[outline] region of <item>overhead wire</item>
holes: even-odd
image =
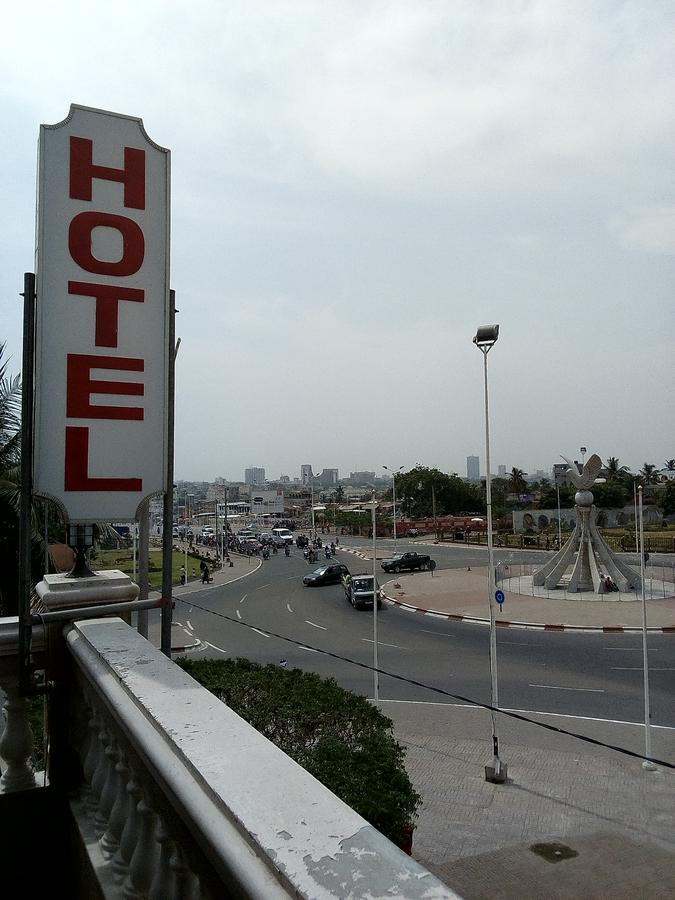
[[[675,763],[642,754],[614,744],[531,718],[515,711],[506,710],[478,700],[440,688],[412,678],[358,661],[348,657],[275,632],[261,625],[256,626],[214,610],[201,606],[193,601],[176,597],[176,600],[240,626],[253,630],[262,631],[266,634],[291,644],[349,664],[393,679],[461,702],[479,708],[558,734],[567,736],[589,744],[611,750],[624,755],[670,769],[675,771]]]

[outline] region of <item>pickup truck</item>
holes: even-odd
[[[419,554],[415,552],[409,552],[398,554],[381,562],[381,567],[386,573],[405,571],[425,570],[431,567],[432,559],[427,555]]]

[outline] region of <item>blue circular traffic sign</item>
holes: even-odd
[[[499,590],[498,589],[495,593],[495,599],[497,603],[501,605],[504,602],[505,598],[503,591]]]

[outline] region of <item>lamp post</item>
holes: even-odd
[[[648,651],[647,644],[647,626],[645,584],[646,571],[645,566],[644,535],[643,528],[643,488],[641,484],[638,489],[639,497],[639,527],[640,549],[641,596],[642,608],[642,634],[643,668],[644,707],[645,729],[645,756],[647,757],[642,764],[644,769],[648,771],[654,771],[658,768],[650,759],[651,753],[649,682]]]
[[[315,476],[313,472],[313,467],[310,466],[310,470],[311,474],[306,475],[310,481],[311,499],[311,524],[312,540],[316,539],[315,517],[314,504],[314,487],[313,483]]]
[[[487,539],[488,543],[488,599],[490,614],[490,663],[491,685],[491,716],[493,747],[493,766],[485,766],[485,779],[493,783],[505,783],[507,776],[507,765],[500,760],[495,711],[498,707],[497,657],[495,614],[495,579],[491,490],[489,419],[488,380],[487,355],[498,339],[499,325],[479,326],[473,342],[484,356],[484,395],[485,417],[486,471]]]
[[[372,500],[370,504],[364,504],[364,506],[370,506],[372,515],[372,531],[373,547],[372,551],[373,555],[372,565],[373,583],[373,662],[374,684],[374,701],[379,702],[378,647],[377,612],[378,601],[376,563],[376,515],[377,503],[375,499],[375,492],[373,489]]]
[[[395,542],[397,538],[396,527],[396,505],[395,482],[396,474],[402,470],[404,466],[400,466],[396,469],[391,469],[385,465],[382,466],[386,471],[391,472],[392,478],[392,487],[393,509],[393,538]]]

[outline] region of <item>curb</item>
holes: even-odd
[[[561,632],[562,631],[609,633],[641,633],[643,629],[639,626],[603,626],[533,623],[495,619],[495,625],[500,628],[511,628]],[[490,619],[459,614],[449,613],[421,607],[416,607],[385,594],[383,598],[392,604],[410,612],[453,621],[462,621],[471,624],[490,625]],[[648,626],[646,630],[651,633],[675,634],[675,624],[666,626]]]

